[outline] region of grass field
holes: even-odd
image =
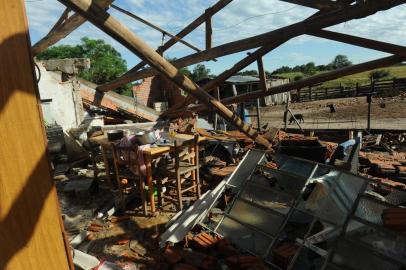
[[[344,86],[354,86],[358,82],[359,84],[368,83],[370,82],[369,75],[371,71],[364,72],[355,74],[347,76],[334,80],[326,82],[322,85],[325,87],[335,87],[340,85],[340,82]],[[406,65],[398,65],[400,66],[395,66],[384,68],[378,69],[380,70],[384,69],[389,71],[391,74],[387,77],[380,80],[391,79],[395,77],[398,78],[406,78]],[[292,82],[295,77],[299,75],[304,75],[300,72],[291,72],[289,73],[275,74],[278,76],[289,78]]]

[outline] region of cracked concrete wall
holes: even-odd
[[[71,81],[62,82],[60,72],[53,72],[47,71],[41,63],[37,63],[40,69],[41,77],[38,86],[41,100],[46,99],[52,99],[52,101],[43,105],[44,118],[47,123],[51,123],[55,122],[62,126],[64,130],[74,127],[78,127],[83,119],[84,115],[84,112],[78,84],[75,80]]]

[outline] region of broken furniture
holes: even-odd
[[[111,146],[113,157],[113,161],[118,192],[120,200],[120,205],[124,208],[124,189],[129,188],[134,188],[138,189],[142,202],[142,208],[145,216],[147,213],[147,209],[144,189],[145,191],[144,179],[141,173],[138,155],[139,150],[137,145],[127,146],[122,146],[118,143],[112,142]]]
[[[174,147],[170,145],[164,145],[166,146],[152,147],[147,149],[143,149],[144,157],[144,161],[146,168],[146,183],[148,184],[149,196],[147,200],[149,200],[151,207],[151,213],[155,213],[154,187],[153,183],[152,166],[152,161],[166,154],[174,151]],[[193,135],[183,134],[176,134],[174,138],[176,140],[185,141],[193,139]],[[206,140],[206,137],[199,136],[198,141],[200,143]]]
[[[158,179],[159,188],[158,189],[158,198],[162,197],[162,198],[176,202],[179,211],[183,210],[183,201],[190,199],[199,199],[201,194],[200,189],[199,166],[199,144],[198,146],[199,135],[195,134],[193,139],[187,140],[182,142],[175,139],[173,152],[174,156],[173,161],[165,167],[159,169],[169,178],[170,186],[175,190],[176,198],[164,195],[161,188],[162,184]],[[186,192],[194,194],[192,196],[185,196]],[[174,183],[174,186],[170,185]],[[170,181],[174,179],[174,181]]]
[[[144,161],[145,167],[145,180],[148,187],[148,195],[147,200],[150,204],[151,209],[151,213],[154,214],[156,210],[155,206],[154,191],[153,177],[152,170],[152,161],[174,150],[174,147],[170,145],[163,146],[151,147],[146,149],[140,150],[143,154]],[[110,165],[108,159],[108,154],[111,150],[111,143],[105,135],[98,136],[88,139],[93,143],[97,144],[101,146],[104,159],[107,181],[111,183],[111,172]],[[192,139],[194,137],[192,135],[182,134],[176,134],[174,138],[175,139],[184,141]],[[205,137],[199,136],[199,144],[205,140]]]

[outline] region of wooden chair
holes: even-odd
[[[138,160],[138,147],[137,145],[129,147],[127,146],[120,146],[119,143],[112,143],[111,146],[112,151],[114,168],[115,172],[116,183],[119,194],[121,204],[124,205],[124,186],[122,182],[123,179],[127,179],[128,181],[132,181],[129,186],[133,185],[137,188],[141,198],[144,215],[147,215],[147,206],[145,192],[145,187],[144,178],[141,174],[140,167]]]
[[[195,135],[193,139],[182,142],[175,140],[174,147],[174,162],[161,169],[160,167],[161,172],[169,177],[169,179],[173,179],[173,181],[167,180],[171,185],[166,186],[173,189],[174,189],[176,194],[176,198],[162,194],[162,186],[164,183],[158,181],[158,196],[159,204],[162,204],[162,198],[173,201],[177,204],[179,211],[183,209],[183,201],[186,199],[197,199],[201,196],[199,172],[199,151],[198,140],[199,136]],[[183,196],[187,192],[191,193],[195,196]]]

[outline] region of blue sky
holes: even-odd
[[[313,14],[315,10],[275,0],[235,0],[213,17],[213,46],[267,32],[292,23],[297,22]],[[264,57],[265,69],[271,71],[283,65],[292,66],[312,61],[318,64],[327,64],[338,54],[346,54],[353,63],[358,63],[386,56],[388,54],[309,36],[301,36],[287,42]],[[196,18],[207,8],[214,4],[217,0],[115,0],[115,4],[132,12],[158,25],[174,34]],[[329,28],[331,30],[398,44],[406,46],[406,4],[396,8],[378,13],[367,18],[352,21]],[[27,0],[26,4],[32,45],[46,34],[62,13],[65,8],[57,0]],[[77,44],[83,36],[103,39],[114,46],[126,60],[129,68],[140,62],[138,58],[117,42],[89,23],[85,23],[67,38],[57,44]],[[162,34],[111,8],[110,13],[121,21],[135,33],[146,41],[151,47],[156,48],[161,44]],[[210,61],[204,63],[215,75],[229,68],[236,62],[247,55],[243,52],[219,58],[217,62]],[[185,38],[189,42],[202,49],[204,48],[204,25]],[[174,46],[166,52],[165,56],[178,58],[194,52],[181,44]],[[255,63],[245,69],[256,69]]]

